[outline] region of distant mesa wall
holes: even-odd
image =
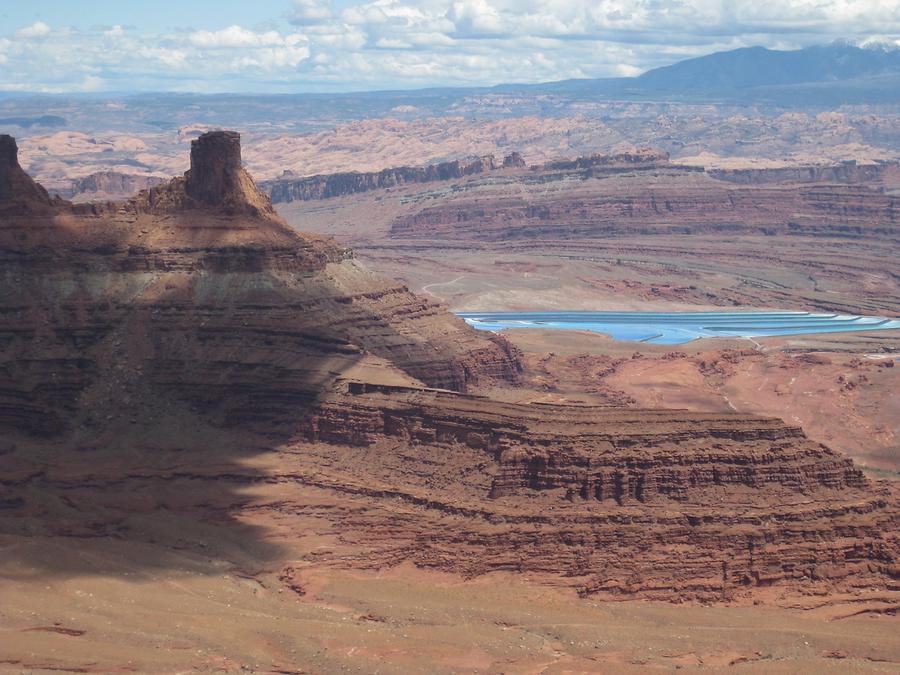
[[[811,183],[832,182],[853,184],[878,182],[889,178],[900,181],[900,162],[882,162],[871,164],[859,164],[855,162],[844,162],[836,165],[765,168],[728,169],[712,169],[707,172],[716,179],[744,185],[752,185],[770,183]]]
[[[511,153],[499,164],[493,155],[487,155],[470,162],[458,160],[425,166],[405,166],[385,169],[377,172],[350,172],[318,175],[297,179],[283,178],[261,183],[261,187],[269,192],[274,203],[324,199],[413,183],[423,183],[453,179],[483,173],[501,168],[525,167],[525,162],[518,153]]]
[[[589,156],[553,161],[531,167],[533,171],[574,170],[596,168],[636,168],[654,166],[667,163],[670,157],[668,152],[653,148],[641,148],[631,152],[623,152],[610,155],[602,154],[594,154]]]
[[[900,197],[874,190],[865,185],[826,184],[737,186],[703,176],[704,184],[672,183],[649,184],[625,181],[612,185],[598,185],[575,195],[563,192],[523,197],[517,193],[490,200],[462,197],[399,216],[391,223],[390,236],[411,239],[500,241],[509,240],[540,242],[550,238],[583,238],[640,235],[736,234],[767,235],[782,234],[862,238],[867,237],[897,237],[900,221]]]
[[[78,201],[88,201],[100,199],[119,198],[127,198],[136,194],[141,191],[168,182],[164,178],[139,174],[131,174],[114,171],[101,171],[79,178],[71,180],[68,185],[58,184],[51,191],[63,198]]]
[[[470,162],[458,160],[425,166],[388,168],[377,172],[350,172],[319,175],[295,179],[287,171],[282,178],[261,183],[261,187],[269,193],[274,203],[324,199],[414,183],[423,183],[447,180],[485,173],[499,169],[521,169],[527,166],[522,154],[513,152],[504,157],[503,161],[498,163],[494,155],[487,155]],[[668,163],[669,155],[665,151],[649,148],[642,148],[635,151],[610,155],[597,154],[570,160],[561,160],[531,167],[531,171],[584,170],[597,169],[646,168]]]

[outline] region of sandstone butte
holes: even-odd
[[[499,402],[476,392],[491,381],[517,382],[520,355],[502,338],[474,332],[440,306],[368,271],[332,240],[297,234],[284,223],[241,165],[239,134],[212,131],[192,142],[190,171],[122,203],[79,205],[51,198],[18,167],[14,139],[0,136],[0,428],[3,486],[0,533],[11,537],[107,538],[199,552],[228,541],[243,565],[281,569],[288,579],[297,560],[351,568],[380,568],[409,560],[417,566],[474,576],[498,570],[527,573],[601,597],[730,600],[768,592],[813,593],[867,589],[897,590],[898,499],[890,484],[871,481],[847,459],[777,419],[734,413]],[[293,542],[313,534],[323,538],[314,553],[299,553]],[[185,533],[202,531],[204,543]]]

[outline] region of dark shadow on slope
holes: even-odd
[[[55,335],[45,341],[20,338],[6,343],[6,353],[13,358],[2,366],[5,409],[21,406],[22,416],[5,415],[0,452],[0,532],[23,544],[35,537],[65,537],[73,555],[17,561],[17,546],[4,554],[5,563],[15,562],[32,575],[141,573],[165,567],[180,554],[210,562],[209,573],[221,573],[217,558],[252,568],[277,563],[287,552],[268,538],[267,528],[244,521],[242,513],[266,501],[259,488],[272,480],[272,458],[262,459],[293,437],[304,435],[304,425],[319,396],[365,355],[363,351],[336,336],[310,333],[299,315],[294,323],[284,321],[285,307],[266,308],[258,302],[245,317],[238,307],[226,308],[219,321],[211,318],[215,308],[184,306],[162,296],[151,307],[121,308],[99,328],[84,324],[60,326],[52,308],[38,318],[31,306],[32,321],[51,326]],[[128,543],[153,544],[159,553],[141,558],[142,571],[113,564],[98,568],[98,559],[77,555],[81,539],[116,541],[128,550]],[[81,306],[68,314],[90,314],[95,322],[98,312]],[[0,331],[8,335],[13,326],[0,324]],[[12,428],[10,421],[24,422],[24,428]],[[257,325],[246,325],[251,313]]]
[[[205,234],[205,247],[138,248],[129,242],[137,225],[130,212],[77,209],[56,202],[52,214],[38,216],[26,209],[5,219],[0,234],[0,342],[0,546],[4,552],[0,573],[15,578],[89,574],[134,575],[181,568],[187,558],[196,569],[219,575],[229,563],[244,569],[279,568],[290,550],[275,541],[265,521],[266,486],[277,481],[302,483],[302,458],[293,453],[288,466],[275,454],[290,438],[305,437],[308,417],[320,396],[366,357],[364,349],[349,342],[347,326],[358,322],[366,327],[352,338],[362,345],[373,335],[372,352],[410,342],[374,305],[356,305],[331,277],[312,264],[303,239],[290,235],[295,245],[238,244]],[[208,230],[230,218],[239,221],[234,232],[272,225],[271,217],[251,211],[236,213],[223,213],[200,209],[165,216],[153,226]],[[128,564],[81,554],[81,542],[114,546]],[[441,357],[429,344],[409,346],[410,364]],[[48,554],[43,540],[72,554]],[[143,551],[136,570],[131,545]]]

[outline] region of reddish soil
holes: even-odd
[[[643,407],[610,385],[585,392],[586,401],[526,402],[547,392],[508,340],[474,332],[439,305],[369,271],[335,242],[291,231],[241,167],[238,135],[219,132],[194,142],[189,173],[123,204],[76,206],[50,199],[17,168],[14,144],[5,143],[5,185],[21,186],[1,198],[0,336],[9,357],[0,369],[2,608],[0,660],[7,669],[328,671],[348,667],[402,671],[586,670],[607,662],[621,667],[750,664],[827,668],[846,657],[859,668],[900,661],[890,628],[897,605],[897,487],[865,476],[853,461],[777,418],[730,411],[694,411]],[[598,605],[607,599],[718,603],[718,608],[642,604]],[[566,367],[606,376],[609,361],[580,360]],[[804,637],[758,638],[760,624]],[[841,618],[847,627],[837,632],[823,620]],[[714,634],[724,623],[740,636]]]

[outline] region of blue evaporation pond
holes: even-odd
[[[467,323],[477,329],[496,332],[516,328],[579,330],[606,334],[617,340],[637,341],[667,345],[683,344],[703,337],[733,337],[744,338],[823,333],[850,332],[869,330],[900,329],[900,320],[877,317],[799,312],[680,312],[676,313],[638,312],[564,312],[466,312],[458,313]]]

